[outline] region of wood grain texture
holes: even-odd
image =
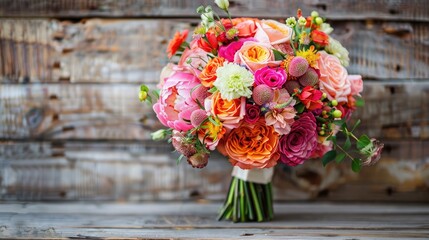
[[[172,203],[120,204],[116,203],[90,204],[69,203],[55,204],[0,204],[0,239],[26,238],[39,239],[51,238],[60,239],[163,239],[244,239],[360,239],[423,239],[429,235],[429,228],[426,221],[429,216],[429,207],[425,205],[373,204],[347,204],[299,203],[275,204],[274,209],[277,215],[273,221],[265,223],[247,223],[233,224],[229,222],[221,222],[214,220],[221,203]]]
[[[95,0],[88,1],[84,0],[58,0],[54,1],[44,0],[37,1],[25,0],[2,0],[0,3],[0,15],[8,17],[14,16],[39,17],[79,18],[86,17],[185,17],[199,18],[194,9],[201,5],[216,5],[210,0],[125,0],[121,1]],[[359,20],[374,19],[403,20],[414,21],[429,21],[429,11],[424,0],[391,0],[373,1],[369,0],[355,1],[318,0],[312,1],[272,0],[261,1],[254,0],[230,0],[230,12],[235,16],[250,16],[264,18],[284,18],[287,16],[295,16],[297,8],[301,8],[305,14],[309,14],[314,10],[320,11],[321,15],[334,19],[343,20],[357,19]]]
[[[224,157],[213,153],[208,165],[205,169],[194,169],[184,161],[177,166],[175,159],[179,156],[172,152],[172,147],[165,142],[104,142],[55,141],[53,142],[4,142],[0,144],[0,176],[1,182],[0,191],[2,200],[121,200],[127,201],[146,200],[188,200],[193,199],[220,200],[224,199],[229,184],[232,167]],[[274,187],[274,199],[279,200],[318,200],[341,201],[374,201],[429,202],[429,141],[385,141],[385,150],[379,163],[363,170],[359,175],[350,170],[349,161],[339,165],[331,164],[324,168],[319,160],[309,160],[303,165],[291,168],[278,164],[273,181]]]
[[[26,85],[20,84],[2,84],[0,88],[0,139],[43,139],[48,140],[58,139],[139,140],[145,140],[150,139],[150,133],[163,127],[156,118],[155,114],[149,105],[138,101],[138,84],[45,84],[41,85],[33,84]],[[366,105],[354,114],[353,118],[362,120],[361,133],[367,133],[373,137],[388,139],[429,139],[429,82],[388,82],[366,81],[363,96],[366,100]],[[149,84],[153,89],[155,84]]]
[[[41,19],[0,19],[0,59],[1,63],[0,72],[0,82],[6,83],[69,82],[75,83],[80,82],[128,82],[137,83],[158,81],[159,72],[168,62],[165,50],[169,40],[177,30],[191,29],[196,20],[114,20],[90,19],[75,23],[64,21]],[[385,80],[396,79],[429,79],[429,46],[426,41],[429,34],[429,25],[421,22],[347,21],[331,22],[335,29],[333,36],[339,40],[350,51],[351,63],[349,73],[362,74],[365,78]]]

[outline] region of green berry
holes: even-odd
[[[326,98],[327,96],[326,92],[325,94],[324,92],[322,95],[322,100]]]
[[[311,17],[315,18],[318,17],[319,17],[319,15],[317,11],[312,11],[311,13]]]
[[[315,21],[317,25],[321,25],[323,23],[323,19],[321,17],[317,17],[315,20]]]
[[[319,130],[319,135],[321,136],[325,135],[325,131],[321,130],[320,132]]]
[[[322,115],[326,115],[327,113],[326,109],[325,111],[324,109],[322,112]]]
[[[331,101],[332,106],[337,106],[338,105],[338,101],[334,99],[334,100]]]
[[[334,110],[332,114],[333,117],[336,118],[340,118],[342,116],[342,112],[341,111],[337,109],[338,110]]]

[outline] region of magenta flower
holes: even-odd
[[[233,42],[232,42],[226,46],[221,46],[219,49],[219,56],[224,58],[229,62],[233,62],[235,53],[243,46],[244,42],[251,41],[257,41],[253,38],[243,38],[237,41]]]
[[[295,166],[301,164],[310,157],[317,146],[316,120],[312,113],[303,113],[299,119],[294,122],[288,135],[283,135],[280,140],[279,144],[280,160],[285,164],[291,166]]]
[[[282,68],[271,68],[267,66],[262,68],[255,71],[255,83],[253,83],[257,86],[258,85],[264,84],[272,88],[273,89],[277,89],[281,88],[286,81],[287,77],[287,75],[284,69]]]
[[[153,108],[158,118],[162,124],[175,130],[182,131],[186,131],[194,128],[190,122],[191,113],[199,108],[199,107],[195,100],[191,96],[191,92],[194,87],[200,83],[197,77],[190,73],[184,72],[176,72],[166,79],[161,90],[160,97],[157,103],[154,104]]]
[[[246,104],[246,113],[244,117],[244,120],[248,123],[253,124],[257,122],[259,120],[260,116],[260,110],[259,106],[250,104]]]

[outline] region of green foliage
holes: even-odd
[[[330,162],[334,160],[335,160],[337,154],[336,150],[331,150],[324,154],[324,156],[322,158],[322,162],[323,166],[325,166]]]
[[[361,170],[362,165],[361,164],[361,160],[357,158],[356,158],[352,160],[351,166],[353,171],[356,172],[360,172]]]

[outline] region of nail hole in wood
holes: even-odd
[[[395,69],[397,72],[401,71],[402,67],[400,65],[396,65]]]
[[[316,8],[320,9],[324,11],[328,10],[327,9],[327,5],[325,4],[316,4]]]
[[[391,187],[387,187],[386,190],[387,195],[391,196],[394,192],[394,189]]]
[[[389,9],[389,13],[393,15],[399,14],[399,11],[395,9]]]

